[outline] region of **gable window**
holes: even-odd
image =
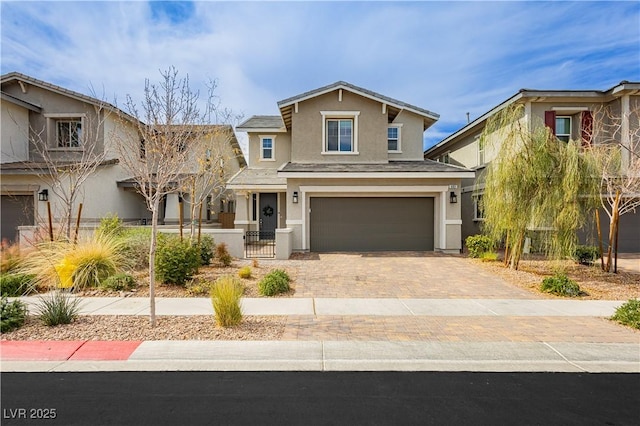
[[[568,142],[571,138],[571,116],[556,116],[555,123],[555,127],[556,129],[555,134],[558,139],[564,142]]]
[[[275,136],[260,136],[260,160],[275,161]]]
[[[360,112],[335,112],[321,111],[323,118],[323,145],[322,154],[357,154],[357,119]]]
[[[401,129],[399,125],[388,126],[387,134],[388,152],[401,152]]]
[[[82,136],[82,124],[81,120],[57,120],[56,125],[56,132],[57,148],[76,148],[80,147]]]
[[[449,164],[450,163],[450,159],[449,152],[446,153],[442,155],[438,158],[438,162],[443,162],[441,163]]]

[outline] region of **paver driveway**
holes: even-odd
[[[319,254],[315,253],[299,255],[294,262],[298,272],[296,279],[296,297],[395,298],[425,298],[528,299],[535,298],[533,294],[509,285],[500,278],[461,257],[428,252],[386,252],[382,253],[337,253]]]

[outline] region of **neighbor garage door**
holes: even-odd
[[[312,197],[310,201],[311,206],[310,219],[310,239],[311,251],[318,252],[342,251],[433,251],[434,229],[434,203],[433,198],[366,197],[368,198]]]
[[[1,204],[1,236],[2,240],[7,240],[11,242],[17,241],[17,227],[23,225],[34,225],[34,195],[2,195],[0,200]]]

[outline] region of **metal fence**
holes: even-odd
[[[245,256],[248,258],[275,258],[276,251],[275,238],[275,231],[246,231],[245,238]]]

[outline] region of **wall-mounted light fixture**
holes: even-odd
[[[457,196],[455,192],[456,191],[451,191],[450,194],[450,203],[454,204],[457,203]]]
[[[48,189],[44,189],[38,193],[38,200],[41,201],[48,201]]]
[[[298,193],[299,192],[295,191],[293,193],[292,199],[293,203],[298,203]]]

